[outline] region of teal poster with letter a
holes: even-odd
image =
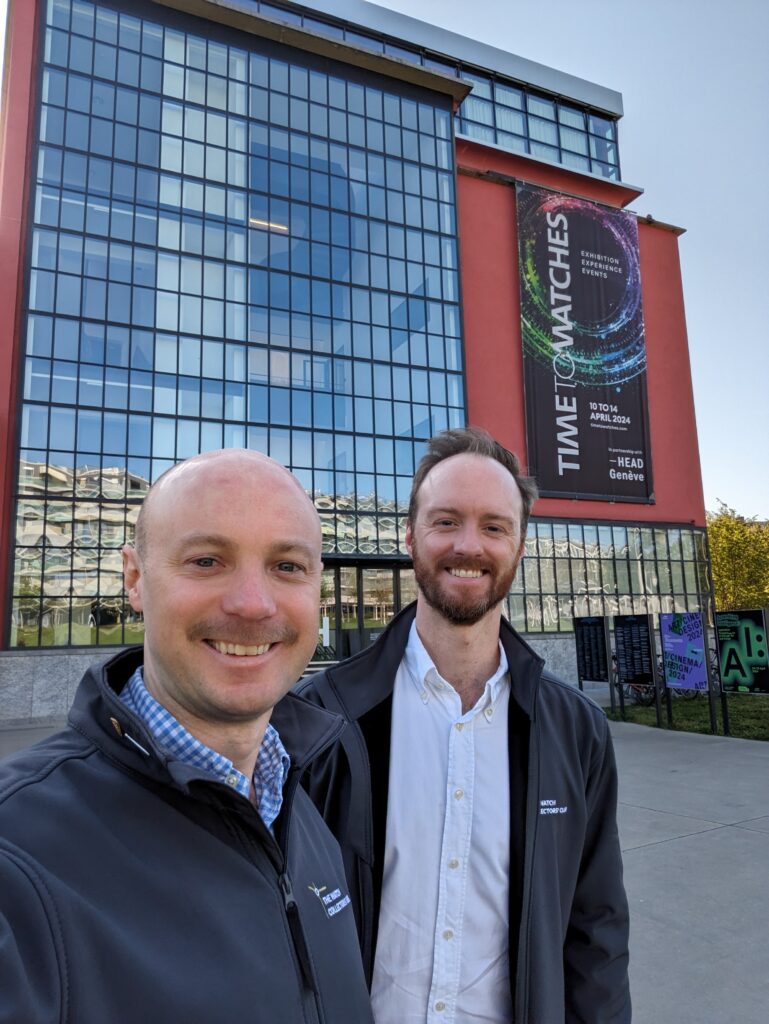
[[[716,613],[716,635],[719,657],[719,665],[722,687],[729,692],[760,693],[769,694],[769,657],[765,613],[760,609]]]

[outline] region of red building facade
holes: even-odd
[[[63,713],[67,701],[53,677],[87,649],[136,642],[143,634],[122,597],[119,554],[150,481],[175,461],[211,447],[255,446],[290,466],[314,497],[324,525],[325,563],[319,654],[339,658],[364,645],[415,592],[403,539],[410,479],[430,434],[465,422],[483,426],[527,461],[516,189],[522,182],[623,210],[642,193],[621,180],[617,134],[622,108],[619,94],[357,0],[329,0],[319,9],[290,3],[208,4],[200,0],[10,0],[4,81],[0,189],[0,613],[0,687],[7,672],[5,719],[40,718],[21,668],[37,649],[54,649],[45,707]],[[676,229],[644,217],[638,223],[653,494],[652,503],[544,497],[535,506],[523,568],[506,603],[508,616],[565,673],[573,672],[573,617],[706,608],[709,595],[705,524]]]

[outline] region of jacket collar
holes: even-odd
[[[375,643],[365,650],[328,670],[326,674],[350,718],[357,720],[392,694],[396,675],[407,644],[409,632],[416,613],[416,602],[412,602],[395,617]],[[523,711],[531,718],[534,711],[534,699],[544,665],[543,659],[532,650],[504,617],[500,618],[500,638],[507,657],[511,680],[511,695]]]
[[[167,782],[169,773],[180,788],[186,789],[194,779],[211,779],[207,774],[170,756],[156,742],[140,718],[127,709],[118,695],[143,660],[143,647],[132,647],[107,660],[88,669],[80,683],[69,716],[69,725],[92,742],[107,755],[128,767],[154,779]],[[315,705],[290,692],[275,706],[271,718],[291,759],[292,769],[301,770],[338,738],[344,726],[343,718]]]

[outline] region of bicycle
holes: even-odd
[[[623,686],[623,694],[632,703],[642,706],[652,706],[655,702],[654,683],[625,683]]]

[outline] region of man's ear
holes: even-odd
[[[405,542],[406,548],[410,556],[412,555],[412,527],[410,521],[407,524],[405,534]]]
[[[142,573],[139,558],[133,545],[127,544],[122,549],[124,587],[132,608],[137,612],[143,612],[141,596],[141,581]]]

